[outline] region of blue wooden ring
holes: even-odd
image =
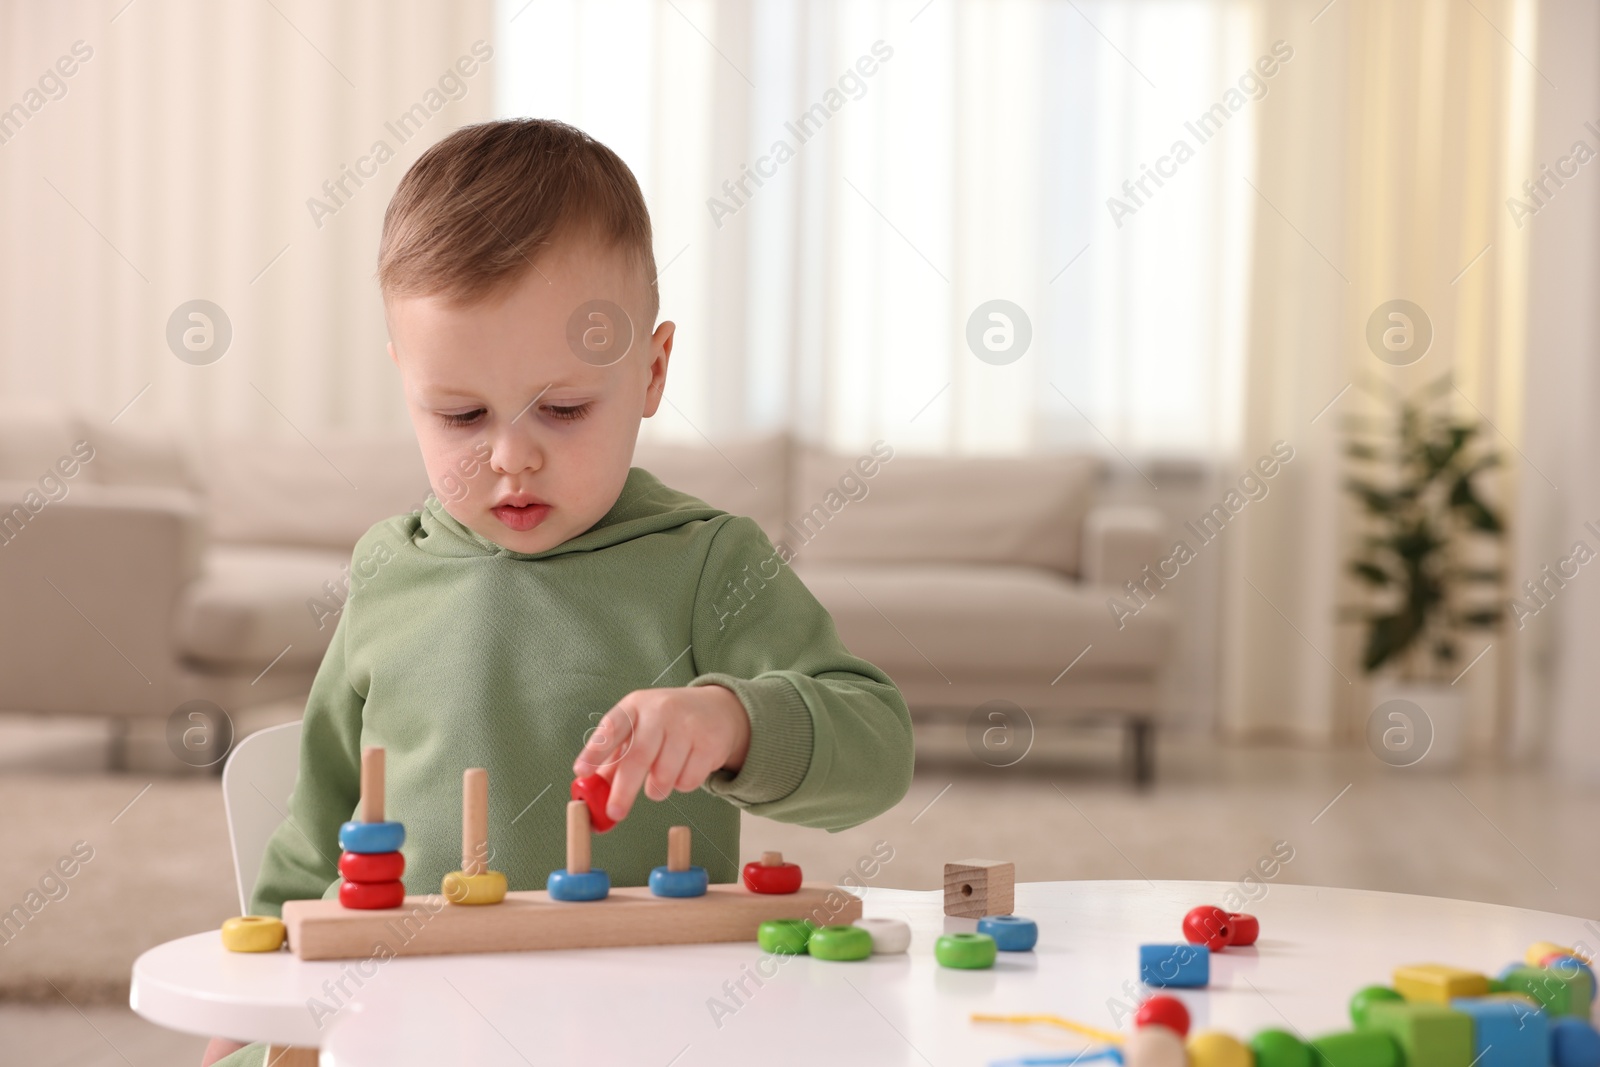
[[[995,940],[998,951],[1018,952],[1031,951],[1038,941],[1038,926],[1032,919],[1011,915],[991,915],[979,918],[977,932],[991,936]]]
[[[374,854],[400,851],[405,839],[404,825],[394,821],[372,822],[349,821],[340,825],[338,840],[341,850],[359,854]]]
[[[649,878],[649,888],[655,896],[679,898],[703,896],[707,891],[709,879],[706,869],[699,866],[693,866],[681,871],[674,871],[665,866],[658,866],[653,869]]]
[[[610,885],[608,876],[604,870],[594,869],[578,874],[562,869],[550,872],[547,882],[548,894],[552,900],[573,902],[601,900],[608,896]]]

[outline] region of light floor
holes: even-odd
[[[1223,747],[1193,738],[1173,737],[1161,744],[1157,787],[1137,794],[1110,766],[1114,738],[1045,738],[1018,766],[998,771],[975,765],[960,736],[924,736],[917,780],[901,805],[868,824],[835,835],[746,817],[741,858],[778,847],[816,878],[841,879],[882,840],[895,850],[872,884],[925,889],[938,886],[943,861],[974,856],[1015,860],[1019,879],[1192,878],[1233,882],[1242,898],[1269,892],[1272,880],[1460,897],[1589,917],[1600,915],[1600,792],[1577,790],[1534,771],[1472,766],[1446,778],[1386,767],[1362,750],[1312,751],[1280,747]],[[146,1025],[125,1009],[127,967],[140,950],[173,937],[218,924],[238,908],[216,780],[32,771],[0,768],[0,811],[6,812],[6,845],[0,863],[0,910],[19,900],[56,859],[80,840],[91,844],[95,856],[19,936],[0,948],[0,1020],[5,1062],[58,1065],[197,1063],[204,1042]],[[1251,868],[1273,854],[1292,857],[1265,880]]]

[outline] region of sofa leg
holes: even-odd
[[[1154,773],[1154,761],[1153,743],[1154,724],[1149,719],[1139,718],[1129,721],[1127,738],[1131,765],[1135,784],[1141,788],[1148,787],[1153,783]]]

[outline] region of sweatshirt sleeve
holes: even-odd
[[[364,699],[348,681],[345,652],[347,610],[342,613],[313,683],[303,719],[298,774],[284,819],[269,840],[251,900],[251,914],[280,916],[284,900],[321,898],[337,891],[338,827],[356,811],[360,789],[359,749]]]
[[[731,516],[713,536],[697,592],[692,637],[696,675],[690,685],[722,685],[737,694],[751,718],[749,754],[738,773],[714,772],[705,787],[751,813],[783,821],[836,831],[855,826],[889,809],[905,795],[911,781],[914,753],[910,719],[905,700],[885,673],[843,647],[831,618],[752,519]]]

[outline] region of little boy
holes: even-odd
[[[299,776],[285,822],[270,840],[250,910],[276,916],[285,900],[337,895],[337,828],[358,809],[360,749],[379,744],[387,750],[387,813],[405,825],[406,891],[431,894],[460,863],[461,771],[474,766],[489,771],[491,864],[516,890],[543,888],[549,871],[564,866],[564,809],[572,776],[599,773],[612,781],[608,813],[619,825],[594,841],[594,861],[618,885],[643,884],[663,858],[669,825],[694,827],[694,861],[723,883],[739,876],[739,810],[834,831],[866,821],[899,801],[909,786],[914,753],[907,706],[887,675],[844,649],[826,612],[785,566],[733,615],[717,608],[743,569],[775,554],[755,522],[722,512],[629,466],[640,424],[660,406],[674,337],[671,321],[655,326],[658,304],[649,215],[634,176],[614,152],[566,124],[522,118],[464,128],[429,149],[405,175],[385,215],[378,271],[396,365],[435,496],[419,512],[379,522],[356,546],[353,559],[382,561],[348,598],[305,709]],[[250,1063],[253,1047],[224,1062]]]

